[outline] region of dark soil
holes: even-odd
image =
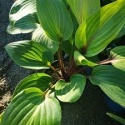
[[[10,100],[11,96],[16,84],[23,78],[29,74],[33,73],[32,72],[31,70],[28,70],[21,68],[15,64],[14,63],[7,54],[4,48],[5,45],[9,43],[14,41],[18,41],[24,39],[29,39],[30,37],[30,35],[29,34],[23,35],[22,34],[18,35],[13,35],[13,36],[6,33],[6,29],[9,22],[8,16],[10,7],[13,3],[13,0],[0,0],[0,113],[5,109],[8,104]],[[62,107],[62,112],[63,116],[62,125],[119,125],[115,121],[109,118],[106,114],[107,111],[110,111],[105,104],[103,99],[103,95],[100,89],[99,88],[94,86],[89,83],[88,83],[81,99],[77,101],[78,102],[72,104],[66,103],[61,103]]]
[[[24,69],[20,67],[15,64],[14,63],[7,54],[4,48],[5,45],[9,43],[14,41],[18,41],[23,39],[27,39],[31,37],[30,36],[29,34],[25,35],[19,34],[21,35],[11,35],[7,34],[6,29],[8,25],[9,21],[9,16],[8,18],[10,8],[13,3],[13,0],[0,0],[0,113],[7,105],[11,97],[11,93],[13,92],[15,86],[20,80],[32,72],[29,70]]]

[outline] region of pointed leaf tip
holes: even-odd
[[[51,66],[47,64],[51,64],[49,63],[53,62],[53,56],[51,52],[45,47],[40,44],[33,41],[28,40],[24,40],[24,41],[13,42],[5,46],[6,51],[7,51],[13,61],[19,65],[25,68],[36,69],[46,69],[50,67]]]

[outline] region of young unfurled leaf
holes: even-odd
[[[99,65],[97,64],[92,62],[86,59],[82,54],[77,51],[75,51],[74,54],[74,59],[77,65],[81,65],[94,66]]]
[[[79,24],[83,22],[83,20],[87,19],[92,14],[100,9],[100,0],[67,0],[67,1],[71,8]]]
[[[41,26],[37,26],[39,27],[34,31],[32,36],[32,40],[39,43],[49,49],[52,53],[53,54],[55,54],[58,49],[59,45],[58,43],[52,40],[47,36],[45,32]]]
[[[94,69],[91,76],[90,75],[90,80],[94,85],[98,85],[105,93],[106,94],[115,102],[122,106],[125,106],[125,78],[124,80],[125,76],[125,72],[124,72],[120,70],[115,68],[115,67],[107,65],[102,65],[104,66],[99,66]]]
[[[65,102],[76,102],[81,96],[85,87],[86,83],[86,79],[83,75],[79,74],[76,74],[72,75],[69,82],[67,82],[63,80],[58,81],[55,86],[56,94],[57,97],[60,101]]]
[[[107,115],[119,122],[124,125],[125,125],[125,119],[122,118],[118,116],[111,113],[107,113]]]
[[[51,52],[45,47],[38,43],[32,41],[26,40],[22,41],[20,41],[11,43],[7,45],[6,46],[5,48],[8,53],[13,61],[19,65],[26,68],[35,69],[42,69],[49,68],[51,64],[52,61],[53,63],[53,56]]]
[[[68,39],[69,39],[72,34],[73,30],[73,25],[72,20],[68,11],[65,5],[62,0],[36,0],[37,6],[37,12],[40,23],[46,33],[52,40],[57,41],[64,41]]]
[[[61,108],[59,103],[57,99],[51,96],[45,97],[44,93],[39,89],[34,87],[33,88],[29,88],[22,91],[14,97],[4,113],[2,117],[1,124],[2,125],[60,125],[61,123]]]
[[[36,23],[38,22],[37,16],[36,13],[36,0],[16,0],[12,7],[11,7],[9,15],[10,23],[7,29],[8,33],[13,34],[23,33],[27,33],[32,31],[36,29],[37,25]]]
[[[125,46],[117,46],[119,47],[115,47],[115,48],[111,50],[110,54],[111,58],[111,62],[113,66],[121,70],[125,71]]]
[[[13,97],[19,93],[21,91],[28,88],[32,87],[36,87],[40,89],[44,92],[48,87],[49,89],[50,84],[52,80],[52,78],[48,75],[44,73],[35,73],[33,74],[28,76],[19,82],[15,89],[13,96]]]
[[[81,50],[85,55],[85,56],[90,57],[94,56],[98,54],[103,50],[104,50],[107,45],[116,37],[124,25],[125,19],[125,4],[124,0],[120,0],[122,1],[117,1],[109,4],[101,8],[101,10],[95,13],[88,18],[84,21],[83,22],[79,27],[76,33],[76,44],[77,48]]]

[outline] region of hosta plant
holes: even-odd
[[[109,97],[121,106],[125,106],[125,46],[120,46],[110,49],[110,52],[107,52],[107,58],[102,59],[103,53],[112,41],[120,36],[125,35],[123,31],[125,22],[125,0],[118,0],[102,7],[100,5],[100,0],[17,0],[12,6],[9,15],[10,23],[7,29],[8,33],[13,34],[33,32],[31,40],[26,40],[13,42],[5,46],[5,48],[13,61],[20,66],[29,69],[38,70],[37,72],[28,76],[19,82],[15,89],[11,102],[5,111],[1,116],[1,121],[0,125],[60,125],[62,116],[61,113],[61,109],[59,101],[73,103],[77,101],[81,96],[87,83],[85,82],[88,78],[94,86],[99,86]]]

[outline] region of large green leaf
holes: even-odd
[[[86,59],[82,54],[77,51],[75,51],[74,54],[74,59],[77,65],[81,65],[94,66],[99,65]]]
[[[20,41],[11,43],[7,45],[6,46],[5,48],[8,53],[13,61],[19,65],[26,68],[35,69],[40,69],[49,68],[51,64],[52,61],[53,63],[53,56],[49,50],[45,47],[38,43],[32,41],[26,40],[22,41]]]
[[[61,119],[61,110],[60,105],[57,99],[53,97],[49,96],[45,96],[41,90],[37,88],[33,87],[35,88],[32,88],[26,89],[22,91],[16,96],[13,99],[4,113],[2,117],[1,124],[2,125],[60,125]]]
[[[118,46],[120,47],[115,47],[115,48],[111,50],[110,55],[112,65],[117,68],[121,70],[125,71],[125,46]]]
[[[86,56],[91,57],[96,55],[106,48],[107,45],[117,36],[124,24],[125,20],[125,4],[124,0],[120,0],[122,1],[117,1],[109,4],[101,8],[100,13],[99,11],[95,13],[88,18],[84,21],[83,22],[79,27],[76,33],[76,44],[77,48],[81,50]]]
[[[48,75],[44,73],[35,73],[33,74],[28,76],[19,82],[15,89],[13,96],[13,97],[21,91],[27,88],[34,87],[36,87],[42,90],[43,92],[48,89],[52,80],[52,78]]]
[[[71,82],[67,82],[63,80],[58,81],[55,86],[56,94],[57,97],[60,101],[65,102],[74,102],[78,100],[81,96],[85,87],[86,83],[86,79],[83,75],[79,74],[75,74],[71,76],[70,81]]]
[[[122,106],[125,106],[125,78],[124,80],[125,76],[125,72],[124,72],[120,70],[115,68],[115,67],[107,65],[102,65],[104,66],[99,66],[94,69],[91,76],[90,75],[90,80],[94,85],[98,85],[112,100]]]
[[[36,0],[16,0],[12,6],[10,10],[9,16],[10,22],[9,27],[8,25],[7,31],[11,34],[26,33],[33,31],[35,28],[36,30],[37,24],[36,24],[38,21],[36,13]]]
[[[125,119],[122,118],[118,116],[111,113],[107,113],[107,115],[119,122],[124,125],[125,125]]]
[[[83,20],[87,19],[89,16],[100,9],[100,0],[67,0],[67,1],[71,8],[79,24],[83,22]]]
[[[37,12],[40,23],[46,33],[52,40],[57,41],[63,41],[69,39],[72,34],[73,30],[73,24],[69,13],[65,5],[62,0],[37,0]]]
[[[49,49],[52,53],[53,54],[55,54],[58,49],[59,45],[58,43],[52,40],[47,36],[45,32],[41,26],[40,26],[33,32],[32,39],[32,40],[39,43]]]

